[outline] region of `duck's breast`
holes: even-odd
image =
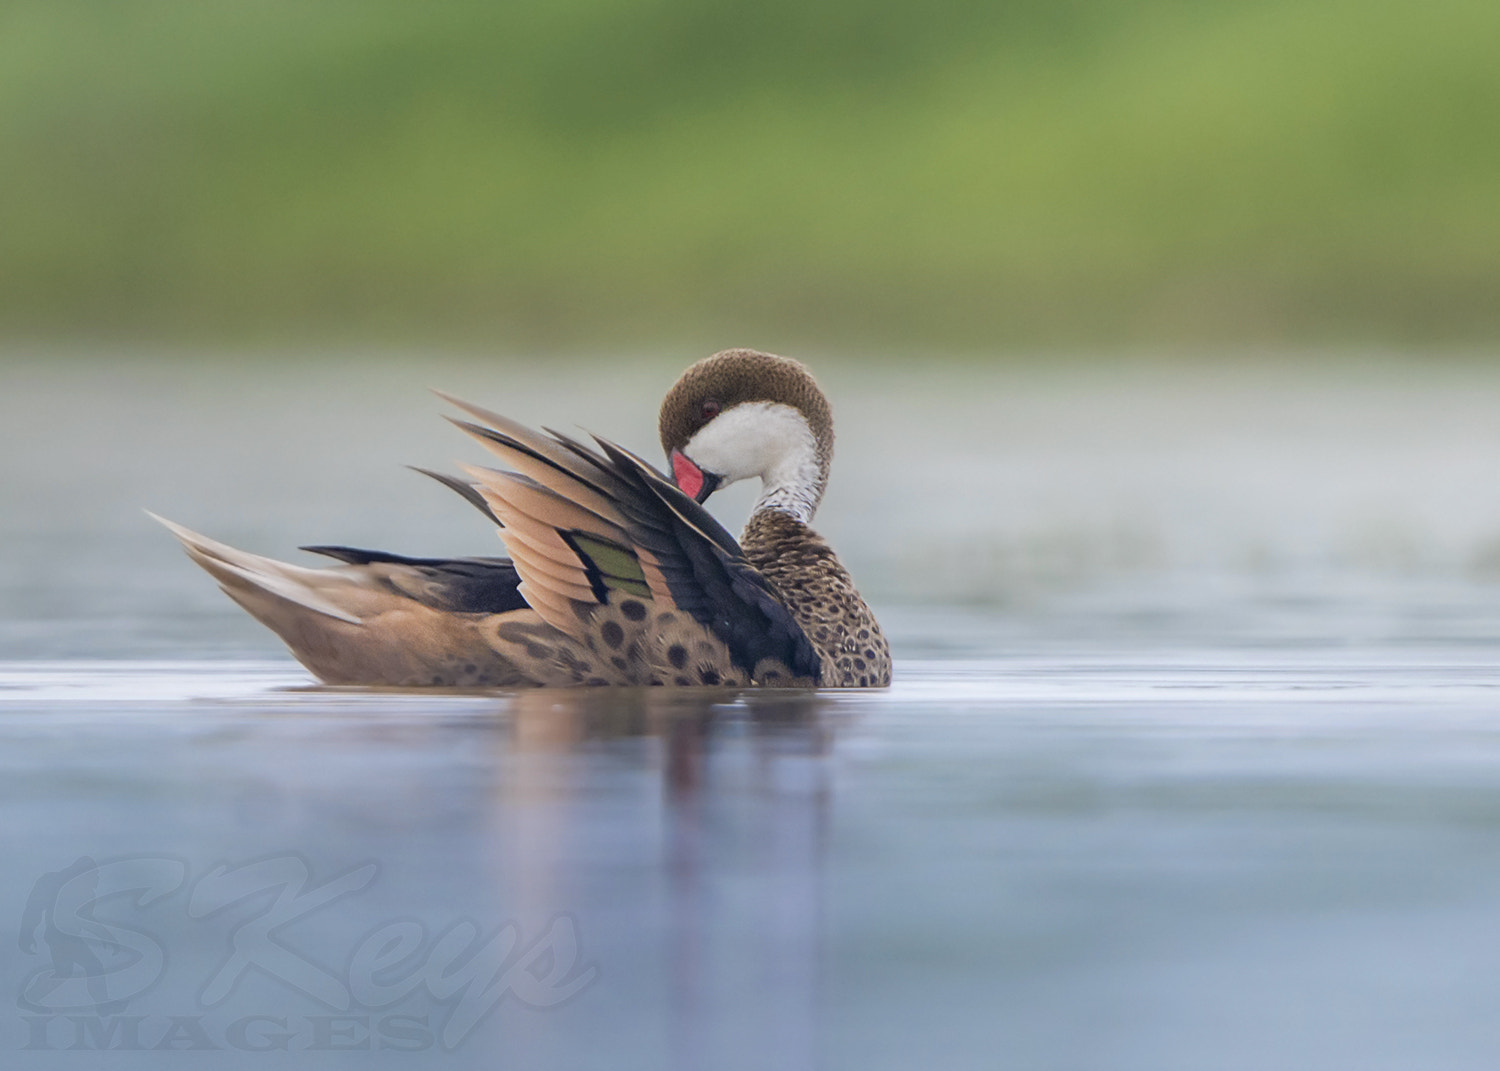
[[[809,637],[822,663],[822,685],[830,687],[887,687],[891,679],[890,649],[875,617],[856,589],[853,579],[823,538],[796,518],[775,510],[761,510],[751,517],[740,542],[748,561],[775,585],[792,614]]]

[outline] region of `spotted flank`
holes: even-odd
[[[832,421],[826,400],[802,365],[784,358],[739,349],[718,354],[689,368],[662,404],[662,445],[677,470],[697,474],[690,488],[699,499],[738,479],[759,476],[764,491],[740,543],[669,478],[626,449],[596,436],[590,444],[556,432],[532,430],[506,417],[445,395],[468,418],[452,421],[500,460],[501,468],[465,466],[465,478],[430,473],[499,526],[509,558],[430,559],[338,546],[303,548],[336,560],[334,568],[311,569],[251,555],[162,520],[228,595],[279,635],[298,659],[324,683],[412,687],[510,688],[544,686],[884,687],[890,680],[889,648],[847,572],[808,523],[824,491],[832,454]]]
[[[748,559],[776,584],[788,606],[809,635],[820,660],[823,685],[831,687],[887,687],[891,680],[891,661],[888,644],[872,612],[859,597],[851,578],[823,539],[787,515],[769,511],[753,517],[742,539]]]

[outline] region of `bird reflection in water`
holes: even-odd
[[[629,926],[651,935],[655,945],[639,943],[622,963],[600,962],[601,978],[622,986],[666,987],[652,1006],[670,1040],[676,1067],[711,1066],[727,1045],[752,1037],[761,1065],[795,1069],[815,1064],[822,930],[823,872],[830,804],[829,757],[833,729],[830,697],[806,690],[680,689],[546,689],[518,694],[510,701],[510,755],[503,787],[520,907],[546,913],[595,899],[601,873],[610,881],[613,901],[593,920],[579,912],[580,929],[602,948],[598,926]],[[581,795],[598,795],[600,761],[628,757],[631,768],[654,760],[660,766],[662,790],[656,800],[616,799],[607,817]],[[623,850],[653,852],[657,865],[619,859]],[[616,843],[578,825],[613,822]]]

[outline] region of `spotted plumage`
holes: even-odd
[[[343,563],[332,569],[308,569],[246,554],[164,521],[196,560],[229,595],[281,636],[301,662],[326,683],[409,686],[502,687],[602,685],[882,687],[890,682],[890,653],[878,625],[830,548],[807,525],[826,488],[833,443],[831,411],[811,375],[794,360],[734,349],[703,360],[685,372],[664,400],[658,426],[676,483],[608,439],[587,444],[557,433],[540,433],[490,411],[450,398],[470,419],[453,421],[500,459],[504,468],[467,467],[467,479],[437,476],[500,525],[511,558],[421,559],[344,547],[306,547]],[[700,504],[716,487],[758,476],[764,492],[739,544]]]
[[[822,684],[831,687],[886,687],[891,681],[891,662],[888,644],[874,616],[857,592],[851,577],[824,540],[796,519],[776,511],[761,511],[751,518],[740,540],[748,560],[777,587],[789,609],[810,638],[822,666]]]

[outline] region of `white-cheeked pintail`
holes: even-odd
[[[162,520],[232,599],[279,635],[302,664],[328,685],[512,687],[590,685],[885,687],[891,676],[890,649],[872,613],[828,544],[808,526],[826,488],[834,441],[830,406],[810,373],[795,360],[739,348],[719,353],[690,367],[664,397],[658,430],[673,472],[671,480],[629,451],[596,436],[592,446],[556,432],[540,433],[487,410],[448,397],[471,421],[453,421],[500,458],[506,469],[466,467],[467,480],[432,473],[497,522],[511,558],[424,559],[338,546],[306,547],[342,563],[329,569],[295,566],[237,550]],[[738,543],[701,505],[715,489],[752,476],[762,479],[762,493]]]

